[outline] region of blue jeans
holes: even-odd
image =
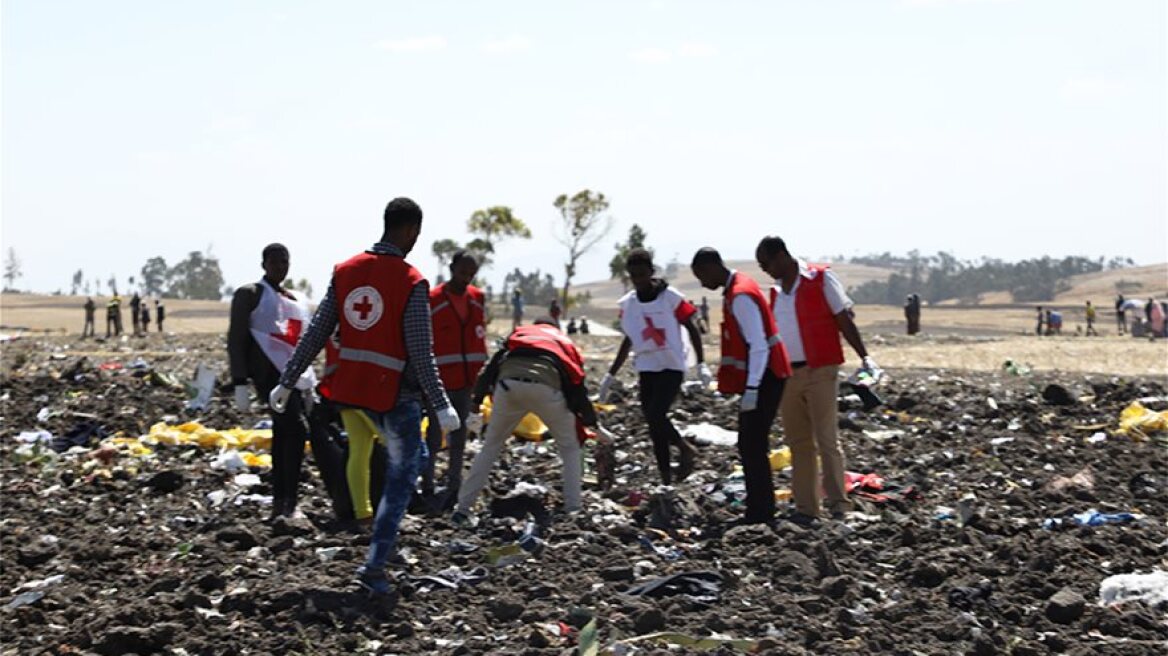
[[[384,438],[386,445],[386,470],[384,491],[375,515],[370,549],[365,566],[369,571],[384,568],[393,552],[399,528],[412,496],[422,463],[427,459],[427,451],[421,435],[421,404],[416,400],[400,399],[395,407],[386,413],[364,412]]]

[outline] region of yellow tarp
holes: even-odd
[[[1119,434],[1130,436],[1134,439],[1147,439],[1149,435],[1160,432],[1168,432],[1168,411],[1157,412],[1148,409],[1137,401],[1133,401],[1130,405],[1121,412]]]
[[[269,450],[272,442],[272,431],[268,429],[248,429],[236,428],[224,431],[219,431],[205,427],[197,422],[189,422],[175,426],[161,422],[152,426],[148,434],[143,437],[143,442],[171,445],[182,445],[191,444],[206,448],[220,448]]]

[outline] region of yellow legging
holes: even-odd
[[[370,497],[370,483],[371,459],[375,440],[379,439],[380,433],[364,411],[355,409],[341,409],[341,418],[348,436],[349,451],[346,466],[346,476],[356,519],[361,520],[372,517],[374,512]]]

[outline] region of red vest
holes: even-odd
[[[530,324],[517,327],[508,338],[507,348],[509,352],[519,349],[534,349],[551,353],[563,364],[572,385],[579,385],[585,376],[583,359],[573,342],[561,331],[553,326],[541,324]]]
[[[408,362],[403,327],[404,311],[413,288],[424,280],[421,274],[402,258],[365,252],[338,265],[334,271],[333,284],[338,305],[340,346],[337,355],[337,366],[328,385],[332,400],[343,404],[385,413],[396,405],[402,375]]]
[[[825,273],[829,267],[825,265],[807,265],[813,276],[809,278],[800,276],[795,302],[796,315],[807,365],[811,368],[844,364],[844,358],[838,325],[824,293]],[[778,290],[772,289],[771,298],[773,303]]]
[[[734,273],[724,297],[721,349],[722,356],[718,374],[718,391],[727,394],[739,394],[745,391],[748,379],[749,349],[732,310],[734,299],[740,295],[746,295],[756,303],[760,312],[769,349],[768,367],[776,377],[785,378],[792,374],[786,351],[779,337],[775,321],[766,298],[755,281],[742,273]]]
[[[340,348],[339,339],[339,331],[335,331],[325,342],[325,363],[323,374],[320,378],[318,384],[318,390],[325,399],[332,400],[331,383],[335,373],[339,366],[339,354]]]
[[[446,390],[459,390],[472,386],[487,359],[484,298],[480,289],[469,285],[466,290],[468,315],[465,319],[459,316],[450,299],[450,295],[444,283],[431,289],[429,299],[434,341],[433,350],[441,379]]]

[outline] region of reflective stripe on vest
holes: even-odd
[[[430,313],[432,317],[444,309],[450,306],[450,302],[442,302],[442,303],[431,309]]]
[[[339,351],[339,359],[378,365],[377,366],[400,372],[405,369],[406,362],[402,360],[371,350],[358,349],[342,347]]]
[[[746,361],[730,357],[722,357],[720,361],[720,366],[731,366],[745,371],[747,368],[747,363]]]
[[[483,353],[473,353],[464,355],[460,354],[446,355],[435,357],[435,363],[439,366],[464,363],[483,362],[487,362],[487,355]]]

